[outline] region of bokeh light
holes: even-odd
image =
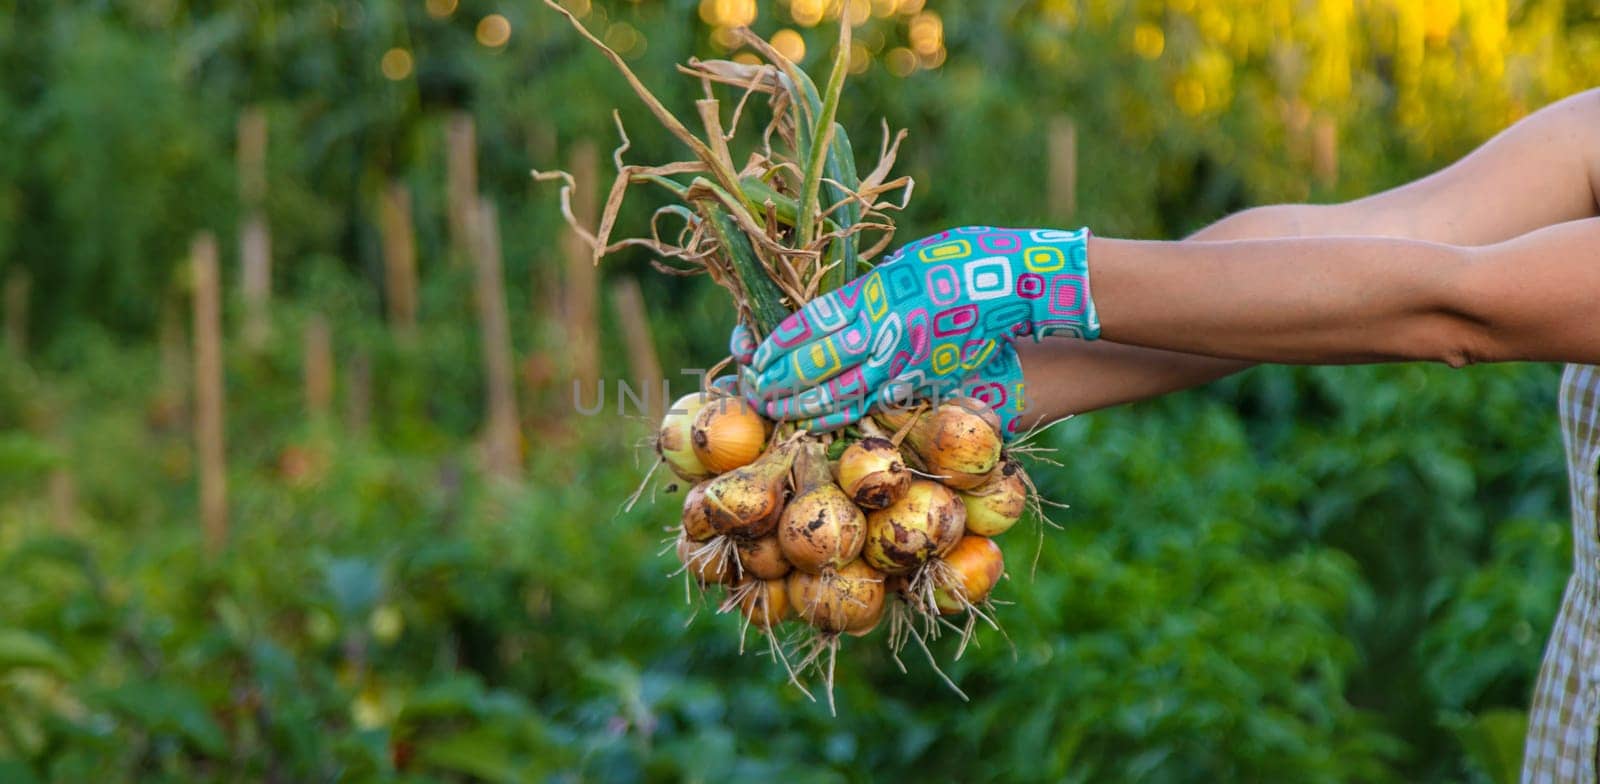
[[[1134,29],[1133,42],[1134,50],[1143,58],[1152,60],[1160,57],[1165,49],[1165,36],[1160,27],[1147,23],[1141,23]]]
[[[824,0],[793,0],[790,7],[790,13],[796,24],[806,27],[815,26],[822,21],[826,8]]]
[[[870,20],[873,8],[869,0],[844,0],[843,8],[852,26],[858,26]]]
[[[908,77],[917,69],[917,57],[910,49],[903,47],[895,47],[886,54],[884,60],[886,68],[894,75],[898,77]]]
[[[852,42],[851,46],[849,66],[849,74],[863,74],[870,66],[872,62],[872,54],[865,44],[858,42]]]
[[[645,40],[643,35],[634,27],[626,22],[617,22],[608,27],[604,36],[605,43],[620,54],[627,55],[635,55],[642,52],[645,47]]]
[[[1189,115],[1198,115],[1206,109],[1206,94],[1204,86],[1196,77],[1186,76],[1179,79],[1174,86],[1174,99],[1180,110]]]
[[[724,51],[730,51],[739,47],[743,43],[733,27],[715,27],[711,33],[711,39],[714,45]]]
[[[806,52],[806,44],[803,37],[793,29],[786,28],[778,31],[771,37],[770,42],[775,49],[792,61],[799,62],[804,59]]]
[[[407,78],[413,71],[413,60],[410,52],[403,48],[395,47],[385,52],[380,61],[380,69],[384,76],[393,81],[397,81]]]
[[[508,41],[511,34],[511,27],[507,18],[499,14],[492,14],[481,19],[476,29],[476,40],[485,47],[498,48],[504,46]]]
[[[931,56],[943,48],[943,19],[934,11],[926,11],[913,16],[908,25],[908,36],[913,50],[918,54],[924,56]]]
[[[457,10],[458,4],[458,0],[426,0],[425,8],[428,14],[435,19],[444,19],[449,17]]]
[[[754,23],[758,15],[756,0],[701,0],[699,7],[699,17],[707,24],[716,27],[731,27],[747,26]]]

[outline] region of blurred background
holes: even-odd
[[[1552,366],[1261,369],[1198,391],[1066,421],[1047,436],[1073,469],[1034,468],[1046,496],[1071,505],[1038,543],[1035,522],[1009,536],[1001,623],[947,670],[973,700],[958,700],[916,656],[902,675],[878,640],[851,640],[839,662],[837,719],[789,686],[768,657],[739,653],[734,620],[688,609],[661,544],[681,497],[652,490],[628,513],[621,506],[650,466],[648,419],[636,410],[575,413],[573,380],[666,378],[719,360],[732,319],[723,294],[703,279],[660,276],[637,250],[593,268],[560,219],[556,186],[531,180],[530,169],[569,169],[580,179],[575,210],[592,220],[611,169],[614,106],[631,135],[630,163],[684,158],[604,60],[542,3],[456,0],[0,2],[0,781],[700,781],[783,776],[786,780],[1321,781],[1514,781],[1533,679],[1571,559]],[[883,119],[910,130],[898,169],[918,181],[901,240],[956,224],[1091,226],[1106,235],[1170,239],[1253,203],[1353,198],[1434,171],[1542,104],[1600,82],[1600,12],[1583,0],[870,0],[848,12],[858,24],[841,116],[867,166]],[[737,57],[730,28],[746,23],[820,76],[832,52],[841,0],[566,0],[682,116],[700,87],[672,70],[689,56]],[[620,232],[638,235],[658,201],[642,190],[623,209]]]

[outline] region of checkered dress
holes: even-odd
[[[1581,782],[1591,784],[1597,781],[1597,734],[1600,730],[1600,529],[1597,525],[1597,465],[1600,461],[1600,367],[1571,365],[1565,370],[1560,397],[1560,412],[1568,460],[1574,531],[1574,568],[1544,656],[1531,709],[1524,754],[1523,782]]]

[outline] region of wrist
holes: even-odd
[[[1030,314],[1027,332],[1037,341],[1049,336],[1066,336],[1095,341],[1100,335],[1099,315],[1092,297],[1088,264],[1090,232],[1086,227],[1075,231],[1033,230],[1022,232],[1023,248],[1012,257],[1015,274],[1014,296],[1030,305]]]

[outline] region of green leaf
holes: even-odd
[[[838,460],[851,443],[853,443],[853,439],[841,438],[836,438],[829,444],[826,455],[829,460]]]
[[[1491,781],[1497,784],[1513,784],[1519,780],[1528,718],[1523,710],[1501,708],[1491,709],[1475,715],[1470,720],[1455,728],[1456,736],[1473,765]]]
[[[332,559],[324,569],[327,588],[340,612],[348,618],[364,617],[378,601],[383,592],[383,572],[380,566],[371,561],[355,558]]]
[[[7,782],[11,784],[37,784],[41,781],[27,765],[21,761],[8,759],[0,759],[0,781]]]
[[[150,731],[177,735],[206,754],[220,754],[226,747],[225,736],[200,697],[184,685],[170,681],[135,681],[99,693],[98,698],[106,707],[131,719]]]
[[[64,459],[60,449],[46,441],[21,431],[13,431],[6,433],[0,433],[0,476],[12,477],[26,473],[42,473],[63,463]]]
[[[552,750],[541,740],[537,725],[529,723],[506,723],[502,722],[474,728],[442,737],[422,740],[418,743],[419,758],[425,765],[448,772],[464,774],[495,782],[520,782],[541,779],[554,771],[558,763]]]
[[[789,314],[782,304],[782,292],[767,274],[750,241],[732,217],[715,204],[708,201],[699,201],[697,206],[721,244],[728,252],[748,298],[754,325],[761,336],[769,334]]]
[[[842,201],[849,195],[846,190],[854,191],[860,184],[851,142],[843,127],[835,122],[833,142],[829,149],[826,174],[829,178],[842,184],[844,189],[830,183],[824,187],[831,200]],[[859,234],[852,234],[835,239],[829,247],[829,260],[838,262],[823,287],[823,291],[835,290],[862,273],[858,244]],[[834,214],[833,221],[843,228],[851,227],[860,221],[862,208],[860,204],[853,200],[844,202]],[[837,230],[824,226],[827,231]]]
[[[798,221],[800,246],[808,246],[815,237],[814,219],[817,212],[820,187],[825,163],[828,159],[828,149],[837,126],[834,121],[845,77],[849,69],[851,24],[841,19],[837,52],[822,101],[820,112],[814,116],[815,140],[809,154],[804,172]]]
[[[43,637],[18,629],[0,629],[0,672],[23,668],[37,668],[49,670],[59,675],[67,676],[72,669],[69,659],[52,643]]]
[[[465,676],[457,676],[423,686],[408,696],[402,711],[402,718],[412,720],[430,717],[475,716],[481,714],[484,691],[482,685],[476,678]]]

